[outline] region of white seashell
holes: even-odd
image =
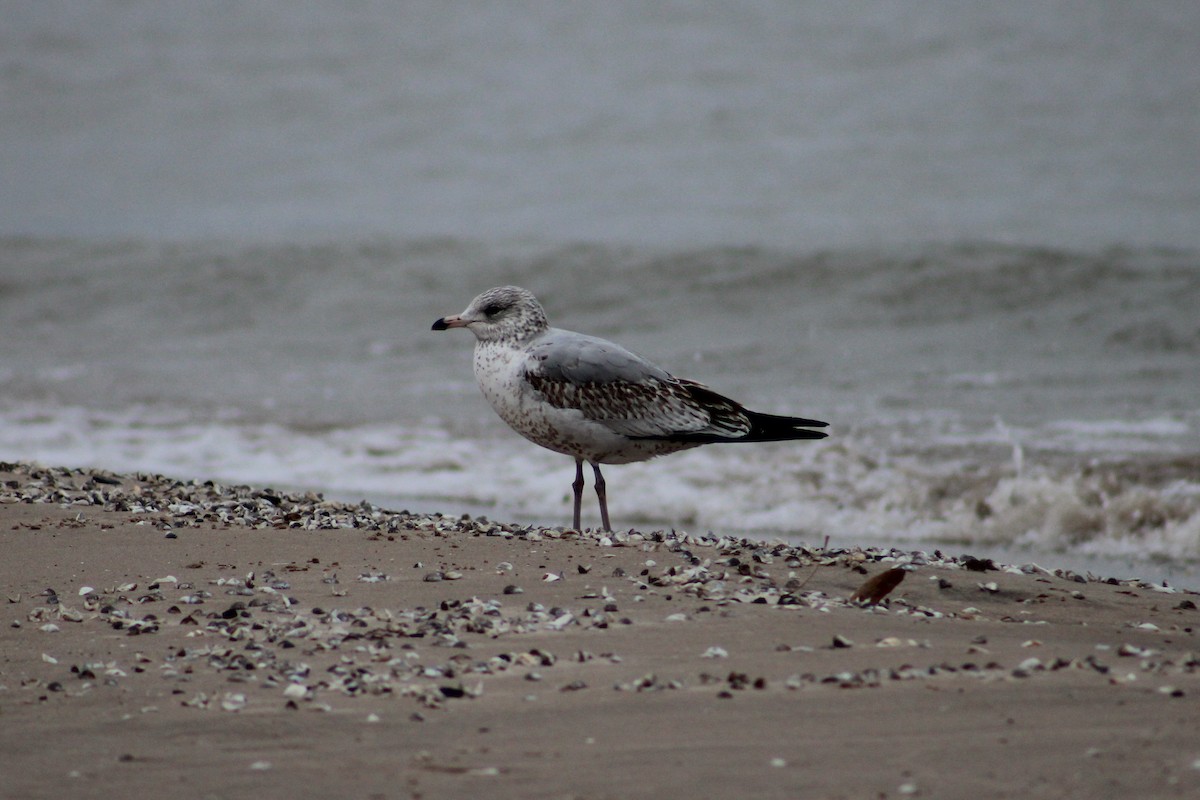
[[[187,707],[198,708],[207,708],[209,704],[209,697],[203,692],[201,692],[188,700],[183,702],[183,705]]]
[[[701,657],[710,658],[728,658],[728,651],[721,647],[717,646],[710,646],[705,652],[701,654]]]
[[[56,664],[59,662],[56,658],[45,653],[43,653],[41,657],[44,662],[50,664]]]
[[[876,643],[876,646],[886,648],[890,647],[917,646],[918,642],[912,639],[905,640],[894,636],[883,638]]]
[[[561,630],[574,619],[573,614],[567,612],[546,624],[548,627],[554,630]]]
[[[82,586],[78,591],[78,595],[82,597],[87,595],[94,591],[94,587],[88,586]]]
[[[302,684],[296,683],[291,683],[284,689],[283,694],[286,698],[293,699],[302,699],[306,697],[308,692],[307,687]]]
[[[221,706],[223,710],[234,712],[243,709],[247,703],[245,695],[240,693],[226,693],[222,699]]]
[[[1117,655],[1123,657],[1148,657],[1156,653],[1151,648],[1144,648],[1134,645],[1126,643],[1121,645],[1117,650]]]

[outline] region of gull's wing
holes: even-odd
[[[552,406],[577,410],[587,419],[602,424],[614,432],[634,439],[659,439],[685,442],[752,441],[823,437],[823,433],[799,430],[804,426],[825,426],[817,421],[757,414],[697,383],[673,377],[663,369],[611,341],[552,328],[528,346],[524,380]]]

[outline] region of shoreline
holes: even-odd
[[[0,581],[7,613],[0,636],[0,774],[15,776],[13,798],[187,787],[185,793],[434,797],[845,796],[1096,796],[1187,797],[1200,788],[1200,749],[1191,708],[1200,691],[1200,593],[1141,581],[999,565],[897,550],[830,549],[662,532],[583,533],[437,515],[397,514],[373,506],[161,477],[4,464],[0,466]],[[865,583],[901,566],[903,579],[876,606],[850,600]]]

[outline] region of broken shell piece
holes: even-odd
[[[876,644],[877,647],[886,648],[908,646],[917,646],[916,640],[906,640],[893,636],[880,639]]]
[[[1118,656],[1125,657],[1148,657],[1155,654],[1154,649],[1140,647],[1136,645],[1125,643],[1120,646],[1116,651]]]
[[[547,627],[553,630],[561,630],[571,623],[575,616],[569,612],[565,612],[547,624]]]
[[[246,695],[239,693],[227,693],[222,699],[221,704],[222,710],[234,712],[243,709],[246,705]]]

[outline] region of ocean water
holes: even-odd
[[[1200,582],[1200,62],[1196,55],[1197,3],[811,4],[266,3],[112,2],[73,5],[0,1],[0,451],[0,457],[267,484],[420,509],[562,525],[569,520],[571,461],[524,442],[496,419],[473,385],[469,333],[431,333],[430,324],[493,284],[521,283],[539,294],[554,324],[618,340],[680,375],[699,380],[760,410],[829,419],[832,436],[820,442],[711,447],[606,471],[614,524],[948,549]]]

